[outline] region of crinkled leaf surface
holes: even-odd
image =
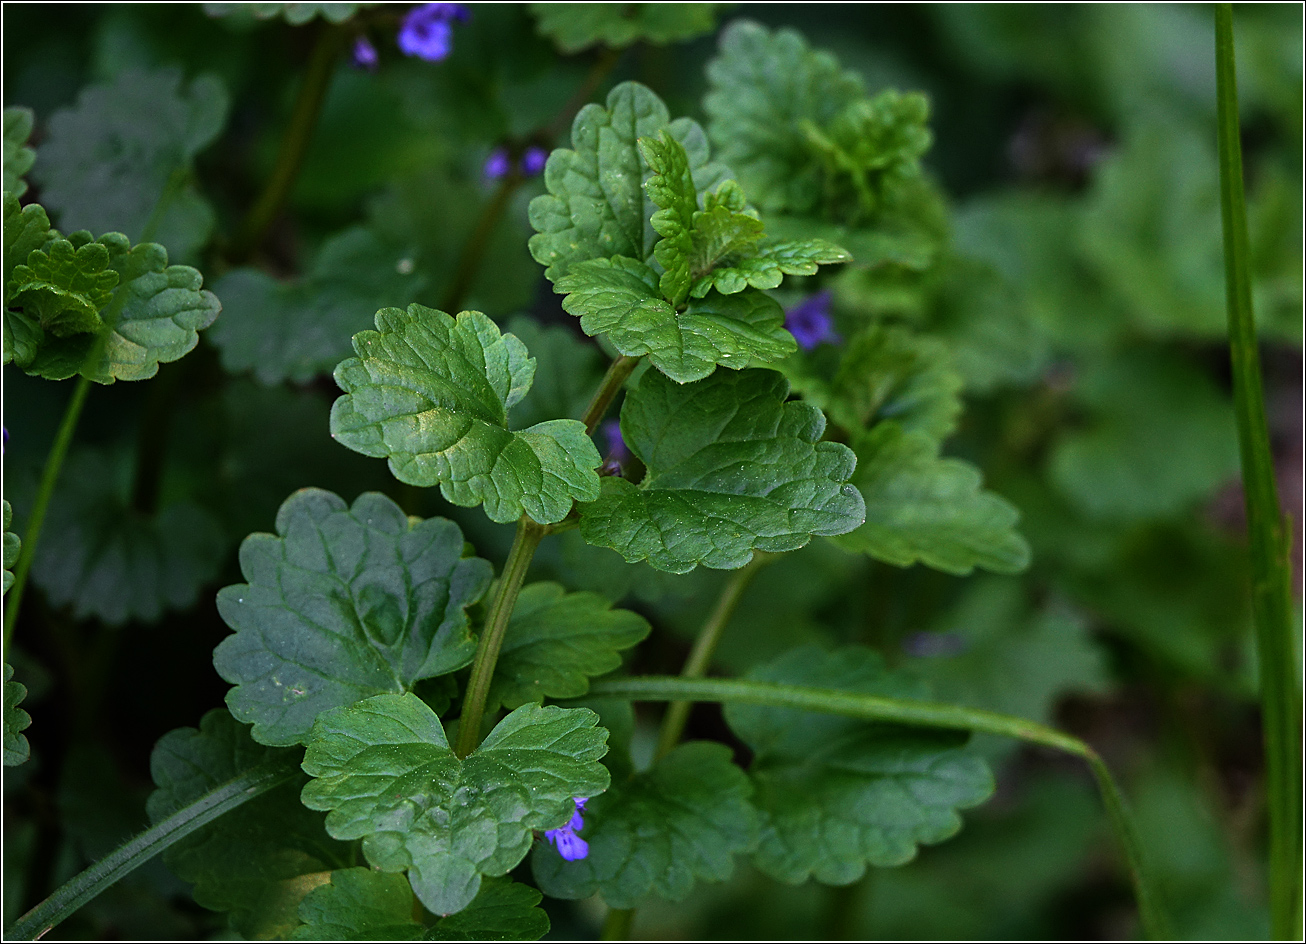
[[[750,20],[733,21],[721,34],[720,55],[706,66],[710,86],[703,105],[709,117],[709,132],[722,160],[730,165],[750,197],[762,210],[780,210],[801,214],[814,212],[821,203],[821,168],[802,126],[805,121],[819,128],[828,127],[843,110],[864,95],[862,80],[854,73],[843,70],[831,54],[811,49],[802,35],[791,29],[772,31]]]
[[[168,265],[168,252],[158,243],[142,243],[133,247],[122,233],[108,233],[95,242],[108,250],[108,268],[117,273],[118,281],[108,305],[99,313],[104,325],[93,334],[80,334],[65,338],[45,338],[26,372],[58,381],[80,374],[99,383],[110,384],[118,380],[141,380],[155,376],[161,363],[175,362],[198,344],[198,332],[213,323],[222,307],[214,293],[202,289],[203,279],[200,271],[185,265]],[[75,246],[90,234],[76,232],[69,238]]]
[[[224,315],[208,335],[221,351],[223,366],[230,372],[253,371],[262,383],[273,384],[289,379],[300,384],[331,370],[350,353],[349,337],[368,327],[377,308],[411,299],[423,288],[425,279],[411,271],[411,260],[385,245],[364,227],[354,227],[327,240],[304,279],[285,284],[257,269],[246,267],[227,272],[213,287],[224,303]]]
[[[843,348],[834,376],[811,356],[799,356],[788,359],[781,367],[796,390],[844,429],[856,433],[870,428],[882,420],[894,420],[905,432],[921,432],[940,442],[953,432],[962,407],[960,396],[963,380],[953,367],[948,346],[934,339],[914,334],[905,328],[875,324],[860,331]]]
[[[587,803],[581,837],[590,845],[587,857],[566,862],[549,842],[538,844],[532,858],[533,873],[542,890],[554,898],[579,899],[599,893],[611,908],[631,908],[652,892],[672,901],[684,900],[697,881],[720,882],[732,876],[735,854],[752,850],[757,838],[758,816],[750,801],[752,786],[747,775],[733,763],[731,749],[721,744],[699,741],[680,745],[650,770],[614,784],[611,790]]]
[[[778,303],[762,292],[750,291],[734,295],[712,294],[701,300],[691,300],[683,313],[662,298],[658,274],[648,265],[619,255],[610,260],[593,260],[573,266],[569,275],[557,280],[557,290],[568,293],[562,307],[581,319],[581,327],[588,335],[606,334],[618,351],[629,356],[647,355],[657,369],[681,384],[711,375],[718,364],[736,369],[776,362],[797,349],[797,344],[784,326],[784,314]]]
[[[431,927],[414,921],[414,893],[404,876],[363,868],[333,871],[330,882],[311,891],[299,908],[304,923],[290,936],[296,940],[537,940],[549,931],[549,919],[543,910],[537,907],[542,898],[540,891],[504,878],[484,878],[476,898],[462,911],[437,920]]]
[[[650,89],[633,82],[621,83],[610,92],[605,107],[590,103],[580,110],[572,126],[572,149],[554,149],[545,168],[545,182],[549,192],[531,201],[530,220],[537,234],[530,239],[530,252],[546,269],[546,276],[555,283],[577,263],[620,255],[646,263],[651,258],[658,236],[650,220],[656,208],[642,186],[652,173],[639,149],[638,138],[653,136],[664,129],[685,147],[694,184],[699,193],[712,188],[731,175],[723,165],[709,162],[707,138],[700,126],[686,118],[670,121],[666,106]]]
[[[828,884],[845,885],[863,876],[867,865],[882,867],[905,864],[915,856],[918,844],[942,842],[962,827],[957,810],[982,803],[994,789],[992,775],[983,760],[961,749],[967,738],[965,733],[868,723],[847,718],[758,706],[728,705],[724,713],[732,730],[756,751],[750,772],[756,789],[754,801],[761,814],[761,838],[754,860],[760,869],[779,881],[797,885],[811,877]],[[753,679],[903,698],[924,697],[918,683],[888,671],[877,653],[857,646],[828,653],[807,645],[749,673]]]
[[[6,306],[10,303],[12,296],[10,284],[15,267],[26,262],[31,252],[42,248],[53,238],[47,214],[43,207],[38,204],[21,205],[14,193],[6,191],[4,195],[4,218],[3,263],[4,291]]]
[[[12,508],[6,499],[3,503],[3,592],[7,592],[14,580],[14,576],[11,570],[16,564],[21,548],[20,537],[9,529],[12,523]]]
[[[1016,573],[1028,566],[1030,554],[1028,543],[1015,529],[1020,513],[1004,498],[983,490],[980,470],[963,460],[938,456],[939,443],[925,432],[905,432],[896,421],[883,421],[854,442],[858,466],[852,480],[866,501],[866,521],[860,527],[835,539],[840,546],[904,568],[918,562],[949,573],[965,575],[977,566],[1000,573]]]
[[[304,808],[297,796],[307,777],[300,776],[249,801],[167,848],[163,861],[179,877],[194,884],[194,899],[206,908],[230,913],[231,925],[248,939],[284,938],[298,923],[298,907],[307,892],[325,880],[324,872],[349,864],[351,848],[327,836],[323,814]],[[289,750],[265,747],[252,741],[248,727],[238,723],[223,709],[206,712],[198,729],[186,727],[169,732],[158,741],[151,756],[151,772],[157,788],[146,804],[151,821],[158,823],[219,785]]]
[[[49,248],[32,250],[25,263],[14,266],[9,287],[13,304],[36,316],[42,329],[58,337],[97,332],[103,323],[98,313],[111,299],[120,276],[109,267],[110,253],[105,245],[93,241],[76,247],[68,239],[57,239],[47,244]]]
[[[133,619],[151,623],[166,611],[190,608],[202,587],[215,577],[228,545],[221,529],[210,513],[187,499],[167,503],[156,513],[144,514],[132,508],[129,500],[132,465],[128,456],[86,451],[69,456],[54,496],[33,564],[32,577],[54,607],[70,606],[75,619],[95,617],[113,626]]]
[[[509,331],[523,342],[537,362],[536,374],[529,391],[514,408],[513,419],[521,425],[529,425],[555,418],[582,416],[603,377],[606,367],[606,358],[595,344],[588,342],[567,326],[544,327],[525,315],[517,315],[508,322]]]
[[[136,240],[146,235],[166,246],[176,258],[190,261],[207,240],[215,222],[213,210],[188,180],[192,159],[218,136],[225,121],[229,100],[219,79],[205,75],[183,85],[180,71],[172,68],[149,71],[132,68],[120,72],[111,82],[86,87],[74,106],[52,114],[33,175],[40,185],[42,201],[54,213],[65,230],[89,230],[96,233],[124,232]],[[147,220],[156,224],[146,233]]]
[[[336,24],[350,20],[359,10],[375,7],[377,3],[301,2],[280,3],[270,2],[253,3],[203,3],[205,14],[213,17],[238,16],[248,16],[261,21],[280,16],[291,25],[303,25],[319,15],[328,22]]]
[[[525,513],[539,523],[559,522],[571,509],[573,500],[590,501],[598,496],[599,482],[595,470],[601,460],[582,423],[575,420],[551,420],[516,432],[508,429],[508,410],[529,391],[536,364],[522,343],[479,312],[463,312],[457,318],[414,304],[406,310],[386,308],[376,314],[377,331],[363,331],[353,339],[358,356],[340,363],[334,375],[344,393],[332,409],[331,434],[350,449],[375,457],[388,457],[391,471],[400,481],[428,487],[439,483],[446,499],[461,506],[485,505],[486,514],[495,522],[513,521]]]
[[[736,373],[718,372],[698,383],[681,385],[649,370],[623,404],[621,426],[626,444],[648,469],[639,486],[618,478],[605,478],[601,499],[581,507],[581,531],[587,542],[615,549],[630,562],[647,559],[653,567],[675,573],[685,573],[700,564],[719,569],[734,569],[750,561],[753,550],[784,551],[803,547],[815,534],[844,534],[861,524],[866,513],[861,497],[849,483],[856,460],[846,445],[819,441],[825,425],[821,412],[808,404],[785,401],[789,384],[774,371],[753,370]]]
[[[850,262],[853,257],[849,252],[823,239],[774,242],[762,245],[756,250],[756,254],[728,262],[694,281],[691,291],[693,297],[702,298],[713,288],[725,295],[740,292],[747,288],[770,289],[780,286],[785,275],[814,275],[820,265]]]
[[[654,137],[642,138],[637,142],[641,153],[653,173],[645,185],[649,199],[659,208],[651,217],[651,224],[660,237],[654,248],[654,257],[664,270],[659,283],[662,296],[675,308],[682,304],[689,290],[694,246],[693,223],[698,204],[688,153],[664,128]]]
[[[651,630],[646,620],[630,610],[614,609],[608,600],[592,592],[568,593],[557,583],[535,583],[524,588],[517,599],[496,666],[488,703],[514,708],[528,702],[538,702],[543,698],[575,698],[588,692],[588,678],[613,671],[621,665],[620,651],[641,642]]]
[[[305,488],[287,499],[276,516],[277,535],[253,534],[242,544],[240,558],[246,583],[224,588],[218,595],[218,611],[235,632],[216,648],[213,661],[218,674],[235,685],[226,700],[237,719],[254,725],[253,735],[260,743],[276,745],[302,744],[320,713],[382,693],[410,691],[418,680],[443,675],[469,664],[476,650],[465,609],[483,596],[493,573],[488,561],[464,555],[463,532],[443,517],[413,522],[392,500],[378,493],[364,493],[351,507],[333,493]]]
[[[374,867],[390,872],[407,871],[415,893],[427,908],[442,916],[463,910],[476,897],[483,876],[502,876],[518,864],[531,848],[532,830],[561,828],[574,814],[573,798],[596,796],[608,787],[608,772],[598,761],[605,751],[606,730],[594,726],[598,716],[588,710],[526,705],[509,714],[465,760],[459,760],[450,748],[438,717],[414,694],[382,695],[319,716],[308,744],[303,769],[316,779],[303,788],[302,800],[311,809],[329,810],[326,829],[338,839],[363,839],[363,852]]]
[[[552,38],[563,53],[574,53],[599,43],[614,48],[624,48],[642,39],[657,45],[689,39],[711,32],[715,23],[717,12],[724,5],[715,3],[531,3],[541,33]]]
[[[27,191],[28,185],[24,178],[35,162],[35,151],[26,146],[33,127],[34,115],[32,109],[21,107],[6,107],[3,113],[3,190],[19,198]]]
[[[27,687],[21,683],[13,680],[14,669],[7,661],[4,665],[3,702],[3,766],[8,767],[20,765],[30,757],[30,748],[27,738],[22,732],[31,725],[31,718],[27,711],[17,706],[27,697]]]

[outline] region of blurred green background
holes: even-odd
[[[918,567],[901,571],[818,543],[775,564],[745,597],[719,652],[718,669],[734,674],[801,642],[864,642],[932,682],[939,697],[1054,722],[1093,744],[1122,776],[1182,937],[1253,938],[1267,935],[1263,786],[1242,508],[1227,356],[1216,164],[1213,29],[1209,7],[1164,5],[735,5],[720,15],[794,27],[879,87],[927,92],[936,141],[925,162],[949,199],[949,241],[928,271],[850,268],[832,280],[841,328],[877,319],[945,340],[964,384],[966,410],[948,451],[982,466],[987,486],[1019,506],[1035,564],[1021,577],[953,577]],[[167,242],[175,260],[197,265],[228,308],[194,353],[149,382],[93,389],[50,519],[17,635],[16,675],[28,685],[33,761],[4,773],[5,923],[141,825],[154,740],[223,702],[210,651],[228,633],[211,602],[217,588],[239,580],[235,549],[247,532],[270,529],[278,503],[300,486],[388,492],[411,514],[454,517],[483,556],[502,561],[512,530],[392,481],[382,464],[349,452],[329,439],[330,370],[374,311],[349,301],[373,292],[438,306],[491,189],[480,170],[492,147],[542,139],[598,54],[559,55],[522,4],[477,5],[442,64],[403,58],[392,43],[397,6],[368,14],[381,62],[375,73],[340,63],[290,203],[255,264],[276,278],[301,277],[301,290],[224,281],[226,246],[271,169],[317,27],[206,16],[200,5],[5,5],[4,103],[36,110],[34,201],[52,121],[87,86],[166,67],[218,77],[230,102],[221,136],[196,157],[194,187],[214,213]],[[640,909],[635,934],[657,938],[1122,938],[1138,933],[1130,892],[1086,771],[1066,759],[996,741],[975,744],[996,764],[998,793],[953,840],[845,888],[778,886],[742,865],[732,881]],[[1298,5],[1237,5],[1237,52],[1257,308],[1281,498],[1294,519],[1296,581],[1300,588],[1302,475],[1302,18]],[[702,571],[676,578],[586,550],[574,532],[542,549],[533,573],[622,599],[657,627],[631,668],[675,672],[724,575]],[[229,934],[156,860],[54,930],[53,938],[175,938]],[[543,186],[534,179],[514,196],[465,302],[505,323],[522,312],[579,337],[527,251],[526,204]],[[70,388],[4,369],[5,487],[20,530]],[[712,36],[668,47],[639,44],[624,52],[608,82],[634,78],[655,88],[675,114],[701,118]],[[125,563],[104,598],[67,584],[56,562],[126,531],[178,564],[161,589]],[[241,311],[258,311],[262,292],[298,291],[317,297],[323,334],[273,358],[242,334]],[[550,901],[555,938],[595,936],[602,907]],[[155,509],[192,515],[191,547],[159,549]],[[370,260],[386,272],[368,289],[332,283],[333,260]],[[158,489],[145,509],[129,500],[142,454],[157,452]],[[717,708],[695,710],[690,734],[729,738]],[[640,714],[639,737],[652,738],[657,713]]]

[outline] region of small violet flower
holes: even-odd
[[[452,52],[452,24],[454,20],[465,21],[470,18],[470,13],[462,3],[427,3],[412,9],[405,15],[398,37],[398,46],[404,54],[435,62],[443,60]]]
[[[841,339],[833,330],[833,321],[830,310],[832,295],[829,289],[819,292],[790,309],[786,312],[785,326],[804,350],[811,350],[821,343],[836,343]]]
[[[376,69],[379,60],[378,51],[365,35],[359,35],[355,40],[352,52],[352,59],[355,66],[372,71]]]
[[[521,168],[524,175],[529,177],[537,175],[543,171],[548,159],[548,152],[539,146],[531,145],[525,151],[521,160]]]
[[[483,167],[483,175],[488,180],[497,180],[506,176],[511,168],[511,162],[506,150],[502,148],[495,148],[489,155]]]
[[[588,843],[575,834],[584,827],[584,821],[581,814],[588,798],[573,798],[576,809],[568,823],[560,829],[546,831],[545,838],[556,847],[562,858],[568,861],[574,861],[585,858],[588,853]]]
[[[623,439],[619,421],[614,419],[606,421],[600,425],[599,430],[603,437],[606,444],[606,459],[599,471],[599,475],[620,475],[622,471],[622,466],[631,460],[632,456]]]

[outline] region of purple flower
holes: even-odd
[[[631,454],[625,443],[622,434],[619,420],[607,420],[600,425],[600,430],[604,437],[607,448],[607,457],[619,463],[624,463],[630,460]]]
[[[352,58],[355,66],[372,71],[376,69],[379,59],[378,53],[376,49],[366,36],[360,34],[355,40],[352,53]]]
[[[507,175],[511,169],[511,163],[505,148],[495,148],[488,156],[483,168],[484,177],[488,180],[495,180],[500,179]]]
[[[821,343],[836,343],[841,339],[833,330],[833,321],[830,311],[832,293],[829,289],[819,292],[790,309],[786,314],[785,326],[804,350],[811,350]]]
[[[404,54],[435,62],[445,59],[452,51],[452,20],[469,20],[470,14],[464,5],[455,3],[427,3],[412,9],[405,15],[398,37],[398,45]]]
[[[548,152],[539,146],[531,145],[525,151],[521,160],[521,168],[524,176],[534,176],[543,171],[548,159]]]
[[[560,829],[546,831],[545,838],[556,847],[562,858],[568,861],[575,861],[586,857],[588,853],[588,843],[575,834],[584,827],[584,821],[581,813],[588,798],[573,798],[576,809],[568,823]]]

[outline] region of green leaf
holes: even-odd
[[[863,82],[855,73],[843,70],[833,55],[811,49],[800,33],[790,29],[771,31],[749,20],[737,20],[722,31],[719,56],[707,64],[710,87],[703,104],[709,119],[709,133],[721,159],[733,168],[741,184],[759,208],[802,214],[817,212],[823,202],[821,166],[803,129],[805,121],[820,129],[831,125],[843,110],[864,97]]]
[[[22,732],[31,725],[30,714],[17,706],[27,697],[27,687],[21,683],[12,680],[14,671],[10,663],[4,662],[3,719],[4,732],[3,747],[3,766],[7,767],[18,766],[27,761],[30,755],[30,748],[27,738]]]
[[[95,617],[112,626],[132,620],[154,622],[166,611],[187,609],[194,603],[201,589],[215,577],[228,547],[219,524],[209,513],[187,499],[168,502],[156,513],[145,514],[132,507],[130,499],[133,462],[127,453],[111,454],[88,450],[69,456],[54,495],[33,564],[32,577],[54,607],[70,606],[75,619]]]
[[[620,651],[641,642],[651,630],[646,620],[632,611],[612,608],[611,602],[592,592],[568,593],[557,583],[535,583],[524,588],[517,599],[504,640],[487,704],[513,708],[545,698],[576,698],[588,692],[588,679],[614,670],[621,665]]]
[[[36,316],[42,329],[58,337],[97,332],[103,324],[98,312],[108,304],[119,281],[119,273],[109,268],[110,258],[108,247],[92,241],[76,247],[68,239],[57,239],[48,244],[48,250],[36,249],[29,254],[26,263],[14,266],[8,287],[13,304]]]
[[[254,725],[253,736],[259,743],[277,745],[303,743],[319,714],[381,693],[410,691],[417,681],[450,673],[470,663],[476,650],[465,609],[483,596],[492,574],[488,561],[463,557],[464,539],[458,526],[444,518],[411,521],[393,501],[377,493],[364,493],[350,507],[333,493],[305,488],[287,499],[276,516],[277,535],[253,534],[241,546],[241,568],[249,583],[225,587],[218,595],[218,611],[234,631],[213,652],[216,672],[234,686],[226,700],[237,719]]]
[[[313,890],[300,905],[299,913],[304,923],[290,937],[299,940],[537,940],[549,931],[549,918],[538,906],[542,896],[537,890],[505,879],[483,879],[477,896],[462,912],[439,919],[430,928],[414,921],[414,893],[404,876],[359,867],[332,872],[330,882]]]
[[[9,529],[12,523],[12,509],[10,503],[5,499],[3,506],[3,592],[7,592],[14,580],[14,576],[11,570],[15,565],[19,556],[21,548],[20,537]]]
[[[514,408],[514,419],[523,426],[561,417],[581,417],[603,377],[606,367],[606,358],[597,346],[581,338],[575,330],[565,325],[544,327],[525,315],[517,315],[508,321],[509,331],[521,340],[537,361],[536,375],[527,394]]]
[[[213,288],[226,306],[226,314],[208,335],[220,349],[224,368],[233,373],[252,370],[262,383],[272,385],[288,379],[301,384],[331,370],[350,353],[348,338],[369,326],[372,312],[383,306],[412,299],[423,289],[426,280],[411,272],[411,260],[381,243],[371,232],[356,226],[327,240],[304,278],[283,284],[257,268],[239,268],[224,274]]]
[[[619,255],[609,261],[602,259],[579,263],[555,284],[559,291],[568,293],[562,304],[566,311],[581,318],[581,328],[589,335],[606,334],[618,351],[629,356],[646,356],[658,370],[680,383],[702,379],[712,373],[718,364],[737,369],[776,362],[797,349],[797,344],[784,327],[784,314],[778,303],[764,293],[753,291],[727,296],[715,294],[701,300],[692,300],[681,314],[662,298],[658,274],[646,264]]]
[[[3,190],[21,198],[29,187],[24,178],[35,162],[35,152],[26,145],[34,125],[34,114],[31,109],[22,107],[6,107],[3,116]]]
[[[337,839],[363,839],[363,851],[372,866],[388,872],[408,871],[413,890],[428,909],[440,915],[461,911],[476,897],[483,876],[503,876],[529,852],[533,829],[560,829],[574,814],[573,798],[596,796],[608,787],[608,772],[599,762],[608,732],[594,726],[598,716],[589,710],[525,705],[500,722],[476,751],[462,761],[452,752],[438,718],[416,695],[381,695],[324,714],[315,722],[303,767],[315,780],[303,788],[302,801],[311,809],[329,810],[326,829]]]
[[[883,420],[894,420],[906,433],[922,432],[938,443],[953,432],[962,407],[960,396],[963,380],[953,367],[948,346],[936,340],[916,334],[902,327],[874,324],[863,329],[842,348],[837,368],[833,371],[810,355],[789,358],[781,367],[796,390],[842,428],[856,435]]]
[[[127,232],[133,239],[152,238],[166,245],[176,258],[193,259],[213,231],[215,214],[190,181],[192,159],[216,138],[224,125],[229,101],[219,79],[203,75],[183,87],[180,70],[170,68],[150,71],[132,68],[122,71],[110,82],[85,88],[74,106],[52,114],[33,176],[41,187],[41,198],[66,230]]]
[[[731,729],[756,751],[750,772],[756,789],[755,802],[761,814],[761,837],[754,861],[763,872],[780,881],[796,885],[812,877],[827,884],[846,885],[862,877],[867,865],[883,867],[905,864],[915,856],[918,844],[942,842],[962,827],[956,810],[980,804],[994,792],[992,775],[982,760],[960,749],[968,736],[964,733],[860,722],[853,719],[775,708],[728,703],[724,712]],[[888,671],[876,653],[856,646],[828,653],[812,646],[800,648],[749,674],[751,679],[903,698],[923,697],[920,685]]]
[[[694,217],[699,207],[687,151],[663,128],[656,137],[640,138],[638,144],[642,155],[653,173],[645,185],[649,199],[659,208],[651,217],[651,224],[660,237],[654,248],[654,256],[664,270],[659,282],[661,294],[673,308],[678,308],[685,300],[691,284],[691,262],[694,251]]]
[[[532,3],[531,10],[537,19],[539,32],[552,38],[562,52],[569,54],[600,44],[616,49],[623,48],[641,40],[658,45],[694,38],[713,31],[718,10],[726,5],[717,3]]]
[[[848,483],[856,462],[851,450],[841,444],[819,441],[826,424],[821,412],[807,403],[785,402],[789,387],[783,376],[771,371],[754,370],[737,373],[718,372],[695,384],[679,385],[649,370],[623,404],[621,426],[626,445],[648,468],[639,486],[620,478],[606,478],[600,500],[581,506],[581,532],[587,542],[615,549],[629,562],[647,559],[654,568],[682,574],[700,564],[717,569],[739,568],[751,559],[753,550],[786,551],[805,546],[813,535],[845,534],[863,522],[865,513],[860,494]]]
[[[590,845],[587,856],[568,863],[549,842],[539,844],[532,857],[533,874],[543,891],[554,898],[581,899],[599,892],[610,908],[632,908],[652,892],[672,901],[684,900],[698,881],[721,882],[733,875],[735,853],[750,851],[757,842],[758,816],[749,801],[753,789],[748,777],[733,763],[731,750],[723,744],[698,741],[680,745],[649,770],[615,784],[611,790],[587,803],[581,837]]]
[[[26,263],[31,252],[42,248],[53,238],[59,238],[57,233],[52,234],[46,211],[38,203],[20,207],[18,199],[12,192],[6,191],[4,197],[4,237],[3,261],[4,293],[6,305],[10,303],[12,295],[10,284],[15,267]]]
[[[640,153],[637,139],[651,137],[664,130],[685,147],[696,192],[703,193],[731,175],[721,164],[710,163],[707,139],[700,126],[686,118],[670,121],[666,106],[651,90],[632,81],[617,85],[608,95],[606,107],[588,104],[577,114],[572,127],[572,149],[555,149],[549,158],[544,177],[549,192],[532,200],[529,219],[537,234],[530,239],[530,252],[546,269],[545,275],[555,283],[577,263],[620,255],[643,262],[649,262],[658,236],[650,220],[656,208],[642,187],[652,172]]]
[[[1000,573],[1016,573],[1028,566],[1030,555],[1028,544],[1014,528],[1020,513],[1003,498],[983,490],[980,471],[961,459],[939,457],[939,442],[924,432],[905,432],[897,422],[884,421],[856,440],[857,470],[852,480],[866,501],[866,522],[858,528],[836,539],[840,546],[904,568],[918,562],[949,573],[965,575],[977,566]]]
[[[329,23],[338,24],[349,20],[360,10],[375,7],[377,3],[360,2],[350,3],[326,2],[294,2],[288,3],[261,2],[257,3],[203,3],[204,12],[211,17],[253,18],[259,20],[265,20],[280,17],[293,26],[304,25],[319,15]]]
[[[779,287],[785,275],[815,275],[819,265],[842,263],[852,261],[852,255],[840,247],[822,239],[776,242],[761,246],[754,255],[748,255],[721,267],[716,268],[694,281],[691,291],[693,297],[702,298],[713,288],[726,295],[743,291],[747,287],[770,289]]]
[[[199,271],[188,266],[168,265],[168,252],[158,243],[142,243],[133,247],[122,233],[108,233],[94,243],[108,250],[108,266],[119,278],[111,300],[100,313],[104,326],[95,333],[45,341],[25,371],[47,379],[64,380],[79,373],[96,382],[109,385],[117,380],[143,380],[156,375],[159,365],[180,359],[198,344],[198,332],[213,323],[222,307],[213,293],[202,289],[203,279]],[[89,242],[89,233],[75,233],[70,238]],[[20,266],[14,269],[16,282]]]
[[[599,455],[579,420],[551,420],[520,431],[508,431],[507,411],[529,391],[536,363],[513,334],[501,335],[496,325],[480,312],[463,312],[457,318],[413,303],[406,311],[387,307],[375,315],[379,332],[365,331],[353,337],[358,357],[341,362],[334,377],[345,394],[332,409],[331,434],[350,449],[375,457],[388,457],[391,471],[401,482],[428,487],[439,483],[444,497],[456,505],[473,506],[482,503],[493,522],[513,521],[525,513],[541,524],[558,522],[570,511],[573,500],[588,501],[597,497]]]
[[[229,913],[232,926],[248,939],[284,937],[298,925],[297,908],[307,892],[327,879],[325,873],[350,862],[351,849],[327,836],[322,815],[304,808],[297,796],[307,778],[301,775],[272,789],[167,848],[163,860],[178,877],[193,884],[194,899],[205,908]],[[151,823],[158,823],[217,786],[277,756],[293,752],[261,746],[250,739],[249,729],[220,709],[205,713],[198,728],[181,728],[164,735],[155,746],[149,766],[157,788],[146,803]]]

